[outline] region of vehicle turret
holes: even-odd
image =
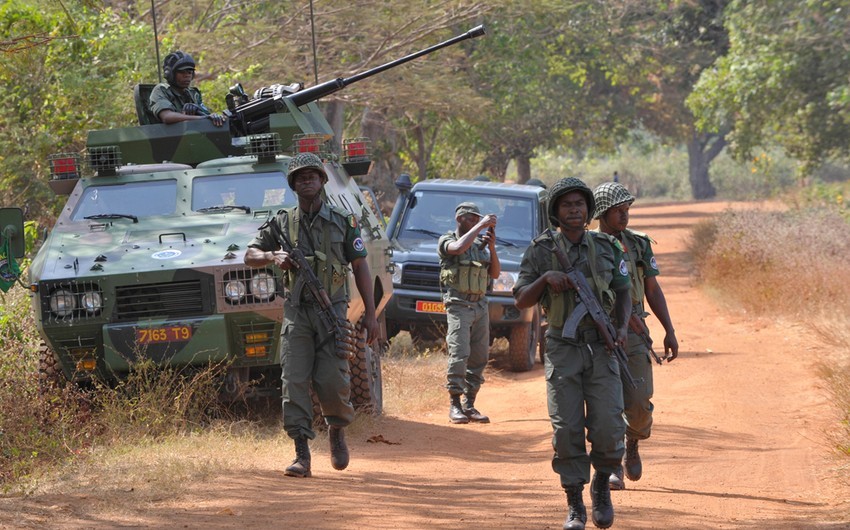
[[[210,159],[244,155],[249,135],[267,133],[278,133],[284,151],[299,151],[297,144],[300,138],[315,148],[333,138],[333,131],[316,104],[318,100],[357,82],[422,56],[465,40],[483,35],[485,31],[484,26],[478,26],[462,34],[432,46],[347,78],[340,77],[303,90],[298,83],[290,85],[275,85],[257,90],[251,100],[240,85],[234,85],[226,97],[228,108],[224,113],[230,127],[216,127],[210,120],[195,120],[166,125],[161,123],[128,128],[93,131],[89,133],[87,144],[88,149],[118,145],[123,163],[144,164],[170,162],[188,164],[193,166]],[[148,85],[148,91],[136,89],[137,107],[141,124],[145,122],[146,97],[153,85]],[[349,146],[357,155],[362,149],[362,145]],[[342,153],[343,159],[351,158],[351,153]]]

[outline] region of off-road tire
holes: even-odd
[[[544,321],[543,323],[541,318],[541,324],[539,332],[539,344],[538,349],[539,355],[539,359],[542,364],[545,363],[546,341],[546,331],[548,326]]]
[[[527,324],[520,324],[512,327],[510,332],[509,345],[509,363],[511,371],[516,372],[524,372],[533,369],[539,345],[539,333],[540,329],[539,320],[539,314],[536,308],[531,322]]]
[[[42,342],[39,347],[38,362],[38,389],[41,394],[58,389],[63,389],[68,382],[62,370],[57,357],[55,353],[46,343]]]
[[[350,360],[351,398],[352,403],[357,410],[377,415],[381,414],[383,406],[382,389],[381,359],[386,342],[380,337],[374,342],[374,347],[367,344],[362,328],[358,324],[357,357]]]

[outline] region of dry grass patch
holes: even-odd
[[[846,209],[820,208],[782,212],[754,211],[728,211],[711,221],[698,225],[692,233],[690,248],[698,275],[707,290],[725,302],[741,307],[757,315],[792,317],[807,324],[832,348],[824,356],[819,369],[839,416],[837,428],[827,434],[831,444],[845,460],[850,456],[850,316],[845,311],[850,305],[850,260],[850,227],[845,220]]]

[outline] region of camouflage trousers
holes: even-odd
[[[459,302],[451,301],[446,304],[448,326],[447,335],[448,362],[446,387],[450,394],[463,394],[476,395],[484,381],[484,373],[489,357],[489,308],[485,297],[476,302]]]
[[[354,410],[350,400],[350,385],[349,360],[337,357],[334,337],[325,340],[329,334],[320,320],[317,306],[302,303],[300,307],[295,307],[287,300],[284,306],[284,320],[281,338],[282,402],[284,429],[291,438],[305,436],[314,439],[312,399],[309,392],[311,383],[320,403],[324,418],[328,425],[344,427],[354,420]],[[333,306],[338,315],[345,315],[346,303]],[[324,341],[320,349],[316,347]]]
[[[640,337],[630,332],[627,345],[629,370],[637,382],[637,388],[633,389],[625,385],[623,390],[624,408],[624,416],[626,424],[626,435],[630,438],[640,440],[648,439],[651,433],[653,406],[651,400],[654,390],[653,384],[652,361],[648,350]]]
[[[560,329],[548,329],[544,367],[546,380],[548,409],[553,430],[553,447],[555,452],[552,461],[553,470],[558,473],[563,487],[582,485],[590,481],[590,465],[602,473],[612,473],[618,468],[624,452],[623,392],[618,363],[605,349],[603,343],[596,341],[592,343],[566,341],[560,337]],[[585,443],[585,428],[587,429],[586,438],[592,445],[589,455]]]

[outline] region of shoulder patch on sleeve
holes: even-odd
[[[628,275],[628,268],[626,264],[625,260],[621,260],[620,264],[619,265],[619,272],[622,276],[627,277]]]
[[[650,259],[650,263],[649,264],[651,268],[657,271],[658,269],[657,263],[655,258],[654,256]]]
[[[361,237],[357,237],[352,243],[354,250],[358,252],[362,252],[365,248],[364,243]]]
[[[353,228],[357,228],[357,221],[355,216],[353,215],[349,215],[347,220],[350,227]]]

